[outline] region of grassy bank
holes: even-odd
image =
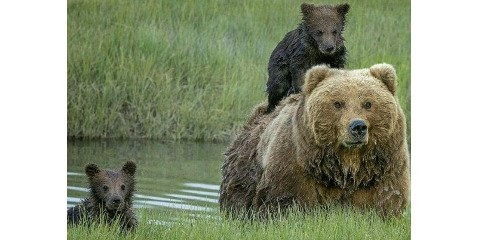
[[[301,19],[299,5],[305,0],[251,1],[216,1],[212,0],[196,1],[150,0],[134,1],[94,0],[68,0],[68,136],[73,138],[140,137],[176,140],[228,140],[231,134],[239,129],[253,106],[266,98],[267,63],[272,50],[287,32],[295,28]],[[345,32],[346,44],[349,51],[347,68],[364,68],[380,62],[388,62],[396,67],[399,80],[399,97],[409,120],[410,90],[410,1],[353,0],[349,2],[351,7]],[[321,3],[340,3],[337,1],[321,1]]]
[[[294,212],[286,218],[268,222],[247,222],[235,220],[223,221],[219,216],[210,218],[193,218],[185,213],[179,221],[171,222],[172,216],[157,213],[152,210],[143,209],[138,212],[140,217],[138,229],[133,233],[124,235],[119,232],[118,227],[108,227],[104,225],[98,225],[88,228],[82,226],[69,228],[68,233],[68,239],[273,239],[351,239],[410,239],[410,210],[408,209],[404,216],[383,221],[374,212],[359,212],[349,209],[342,209],[338,208],[330,211],[317,211],[307,215],[299,214]],[[154,222],[163,224],[152,224]],[[174,215],[178,215],[177,211]]]

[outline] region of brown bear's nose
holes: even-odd
[[[355,120],[349,124],[349,131],[352,136],[359,140],[362,140],[365,136],[367,132],[367,127],[366,123],[362,120]]]

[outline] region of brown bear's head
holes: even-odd
[[[396,81],[395,69],[390,64],[376,64],[368,69],[350,70],[331,69],[324,65],[312,67],[306,74],[303,89],[306,100],[306,111],[308,122],[308,126],[313,134],[315,140],[318,145],[333,145],[337,147],[358,148],[370,144],[375,144],[387,140],[394,130],[398,116],[398,104],[395,99]]]
[[[123,166],[121,170],[100,170],[96,164],[90,164],[85,167],[85,172],[88,177],[90,186],[91,194],[94,200],[104,206],[105,206],[108,211],[115,211],[119,210],[125,206],[125,203],[131,204],[131,199],[134,191],[135,185],[134,175],[136,170],[136,164],[131,161],[127,161]]]

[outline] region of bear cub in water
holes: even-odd
[[[136,169],[136,164],[131,161],[127,161],[123,166],[121,170],[101,170],[96,164],[90,164],[85,167],[85,172],[88,177],[90,193],[90,196],[74,207],[68,209],[67,214],[68,224],[78,224],[83,222],[88,223],[102,219],[108,224],[110,224],[119,218],[122,230],[134,230],[138,223],[132,208],[132,197],[135,190],[135,180],[134,176]]]

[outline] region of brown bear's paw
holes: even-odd
[[[399,190],[395,190],[391,189],[391,190],[383,192],[378,199],[376,203],[376,208],[381,216],[384,217],[393,216],[397,216],[401,215],[404,211],[406,205],[404,196],[403,196]]]

